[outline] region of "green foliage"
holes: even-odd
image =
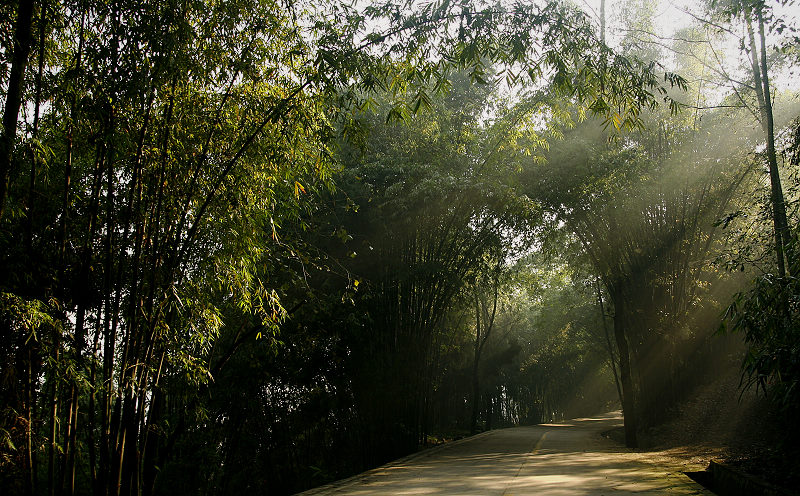
[[[781,281],[771,275],[765,275],[757,278],[752,288],[745,292],[738,293],[727,311],[726,317],[730,323],[730,331],[742,333],[749,347],[742,366],[744,387],[759,390],[772,396],[780,406],[792,416],[800,407],[800,338],[798,329],[795,323],[799,304],[797,282],[793,277],[787,281]]]
[[[544,210],[554,217],[550,241],[554,250],[563,251],[563,244],[571,242],[584,258],[576,257],[573,262],[588,263],[605,287],[617,330],[624,327],[633,366],[637,367],[635,391],[639,399],[636,406],[642,421],[651,424],[660,421],[670,406],[676,404],[685,390],[677,385],[692,380],[688,368],[692,355],[706,341],[709,314],[719,310],[719,298],[712,291],[725,277],[712,263],[720,246],[720,233],[713,225],[730,203],[736,201],[740,185],[748,177],[748,170],[737,170],[736,153],[721,160],[715,151],[701,152],[708,133],[693,131],[682,118],[668,118],[664,112],[653,117],[664,119],[659,125],[620,140],[609,140],[600,123],[588,122],[566,132],[564,141],[552,145],[546,155],[548,160],[528,176],[528,194],[542,202]]]
[[[340,80],[350,89],[343,94],[357,97],[364,109],[369,103],[368,90],[387,89],[397,97],[387,115],[391,118],[403,118],[431,105],[429,92],[439,93],[447,89],[449,73],[465,70],[471,81],[481,84],[496,79],[504,81],[514,89],[550,87],[560,98],[576,100],[587,110],[617,129],[641,127],[641,110],[655,107],[661,100],[678,109],[667,89],[675,86],[684,87],[685,79],[668,72],[663,80],[654,70],[654,65],[618,56],[600,42],[584,13],[559,1],[532,4],[523,2],[503,3],[446,0],[424,3],[416,9],[405,9],[393,2],[373,3],[362,12],[337,5],[325,14],[339,20],[348,28],[341,30],[318,22],[320,55],[329,64],[339,64],[340,73],[350,75]],[[372,25],[387,23],[389,28],[376,32]],[[496,75],[491,74],[493,65],[500,68]]]
[[[521,421],[536,423],[588,415],[616,404],[616,394],[613,390],[613,379],[606,358],[607,351],[602,339],[602,316],[591,287],[579,272],[564,265],[563,252],[557,257],[545,256],[541,253],[521,260],[517,265],[518,283],[524,292],[518,297],[522,308],[514,309],[524,317],[522,323],[516,327],[515,335],[522,349],[516,374],[508,380],[511,395],[518,401]]]
[[[75,494],[92,490],[130,495],[160,492],[287,492],[305,489],[306,480],[322,481],[412,450],[447,416],[462,416],[471,327],[460,319],[467,290],[485,282],[485,274],[527,251],[543,220],[540,206],[521,194],[517,177],[529,156],[539,161],[567,124],[593,114],[617,130],[641,127],[643,114],[684,83],[677,75],[656,75],[652,66],[618,56],[599,42],[584,14],[557,1],[540,4],[449,1],[402,5],[392,1],[357,7],[339,2],[212,1],[37,2],[18,133],[11,137],[13,166],[0,233],[0,287],[2,298],[2,417],[4,489]],[[486,422],[497,416],[496,402],[511,401],[504,381],[519,377],[519,338],[506,336],[488,344],[482,367],[486,377]],[[8,80],[15,4],[0,8],[0,79]],[[497,95],[501,80],[521,96],[515,103]],[[511,328],[511,313],[503,310],[497,325]],[[582,361],[553,340],[552,351]],[[198,490],[199,471],[209,485]]]
[[[4,323],[4,328],[10,331],[11,335],[18,335],[26,341],[42,341],[40,334],[57,329],[60,324],[53,316],[51,306],[37,300],[26,300],[18,296],[8,293],[1,293],[0,298],[0,318]]]
[[[798,286],[796,277],[790,275],[783,279],[775,275],[774,242],[768,198],[764,185],[757,185],[754,196],[759,200],[746,209],[731,213],[722,221],[731,232],[733,251],[725,260],[729,270],[741,272],[745,277],[752,278],[746,288],[736,294],[727,309],[720,331],[724,333],[737,333],[742,335],[747,345],[747,350],[742,363],[742,389],[752,388],[772,398],[790,420],[796,415],[800,402],[798,394],[798,361],[800,341],[796,324]],[[790,169],[785,171],[787,200],[787,209],[793,222],[797,217],[797,172]],[[782,140],[784,147],[783,155],[789,155],[797,146],[797,136]],[[796,120],[786,128],[791,134],[796,130]],[[789,265],[790,274],[796,273],[797,265]],[[752,160],[760,163],[761,157],[755,156]],[[793,240],[789,250],[794,253]]]
[[[344,150],[345,171],[339,188],[358,205],[357,211],[344,201],[345,211],[338,219],[347,235],[340,249],[355,256],[344,265],[360,280],[354,305],[370,318],[358,321],[351,339],[356,366],[353,374],[356,404],[372,419],[375,439],[393,439],[404,451],[426,437],[429,426],[419,424],[422,406],[438,399],[429,388],[432,375],[436,384],[448,363],[443,357],[461,329],[450,322],[448,316],[454,310],[468,283],[522,239],[514,239],[534,217],[535,210],[528,200],[516,196],[510,178],[497,175],[507,165],[495,160],[492,131],[479,123],[482,111],[491,95],[487,87],[474,92],[466,75],[453,77],[451,94],[434,100],[435,113],[415,115],[411,127],[383,120],[381,114],[363,116],[370,129],[369,144],[365,150]],[[394,411],[393,419],[383,419],[388,411]],[[400,449],[386,446],[387,453]]]

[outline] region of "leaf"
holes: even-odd
[[[305,194],[307,192],[303,186],[300,182],[296,181],[294,183],[294,194],[296,199],[299,198],[300,191],[301,192]]]

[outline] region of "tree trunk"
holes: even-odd
[[[756,43],[755,36],[751,20],[746,21],[750,48],[751,67],[756,95],[758,100],[761,119],[761,124],[766,143],[767,159],[771,191],[770,198],[775,236],[775,247],[777,262],[778,275],[782,278],[786,276],[786,260],[789,261],[789,274],[791,274],[794,262],[788,225],[785,202],[777,162],[774,132],[774,121],[767,62],[766,58],[765,29],[762,13],[760,9],[756,13],[759,31],[760,51]]]
[[[57,462],[56,458],[57,454],[57,438],[59,433],[58,424],[58,416],[59,394],[58,385],[59,379],[55,371],[51,368],[49,380],[51,395],[49,399],[50,411],[50,435],[48,451],[48,491],[49,496],[54,496],[58,492],[56,489],[56,482],[57,478],[56,469]],[[60,359],[59,344],[57,333],[53,331],[53,341],[55,348],[54,361],[58,364]]]
[[[499,289],[499,280],[496,276],[493,282],[493,305],[491,313],[488,312],[485,301],[479,296],[477,286],[474,293],[476,324],[476,338],[474,346],[474,356],[472,382],[473,387],[472,410],[470,426],[471,434],[477,432],[477,422],[480,411],[480,386],[479,367],[482,350],[486,343],[492,331],[497,309],[497,305]]]
[[[771,193],[776,230],[776,236],[779,240],[788,263],[788,273],[792,276],[795,260],[788,225],[785,202],[779,175],[775,145],[773,109],[771,99],[771,92],[768,72],[764,21],[761,10],[758,11],[759,33],[761,48],[761,78],[764,92],[764,111],[766,131],[767,157],[770,171]]]
[[[3,216],[10,182],[14,146],[16,139],[18,117],[22,101],[22,94],[24,85],[25,71],[28,61],[32,39],[33,0],[20,0],[15,25],[13,54],[3,115],[3,131],[0,137],[0,220]]]
[[[476,354],[473,366],[472,379],[472,407],[470,421],[470,433],[474,435],[477,431],[477,425],[480,409],[480,385],[478,368],[479,354],[477,351]]]
[[[623,396],[616,364],[617,359],[616,359],[609,331],[607,326],[604,303],[602,297],[599,279],[595,281],[596,285],[597,298],[601,316],[601,320],[605,338],[606,345],[609,355],[609,362],[611,366],[616,388],[621,405],[623,401]]]
[[[33,129],[31,135],[32,140],[37,141],[39,134],[40,116],[42,93],[46,38],[46,29],[48,4],[46,0],[40,6],[38,37],[38,69],[35,78],[34,103],[34,114]],[[30,151],[31,160],[28,187],[27,210],[25,224],[25,249],[28,254],[33,254],[33,222],[35,215],[37,164],[38,158],[36,153],[31,146]]]
[[[614,320],[614,332],[619,354],[620,378],[622,389],[622,400],[626,446],[632,448],[637,447],[637,414],[635,406],[635,395],[631,372],[631,366],[628,342],[624,322],[625,317],[623,297],[621,289],[617,283],[613,290],[613,301],[615,313]]]
[[[475,298],[476,336],[474,347],[474,352],[472,372],[472,408],[470,420],[470,433],[474,435],[477,431],[477,424],[479,412],[480,392],[479,369],[479,364],[482,347],[481,344],[482,337],[481,316],[479,300],[476,289]]]

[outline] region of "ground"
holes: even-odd
[[[752,391],[740,394],[738,370],[732,369],[717,376],[692,393],[692,399],[670,414],[671,420],[641,435],[642,448],[632,450],[624,447],[621,412],[614,412],[600,416],[557,423],[497,430],[435,447],[345,480],[306,492],[304,496],[345,495],[349,496],[438,494],[445,495],[515,495],[534,494],[538,496],[625,494],[663,494],[706,495],[711,494],[683,474],[705,470],[712,459],[723,461],[777,485],[789,488],[800,487],[797,448],[787,441],[780,419],[766,399]]]
[[[787,428],[782,423],[781,416],[764,396],[752,390],[742,392],[739,387],[741,375],[738,369],[733,368],[719,374],[694,392],[692,399],[682,405],[674,412],[671,420],[646,432],[642,439],[642,447],[635,452],[644,460],[648,460],[683,471],[701,471],[706,469],[712,459],[723,462],[772,484],[788,488],[800,488],[800,453],[796,445],[786,435]],[[605,434],[619,443],[625,439],[620,428]]]
[[[496,496],[531,495],[541,496],[592,495],[707,495],[711,494],[680,471],[655,463],[605,437],[601,434],[622,424],[620,412],[564,422],[495,430],[427,450],[351,478],[304,493],[304,496],[319,496],[424,495],[469,495]]]

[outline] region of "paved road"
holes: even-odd
[[[563,423],[514,428],[492,431],[416,454],[343,481],[302,493],[303,496],[347,495],[356,496],[379,495],[518,495],[554,496],[559,495],[712,495],[685,475],[639,461],[640,458],[601,436],[601,432],[621,424],[619,416],[609,415],[595,418],[579,419]]]

